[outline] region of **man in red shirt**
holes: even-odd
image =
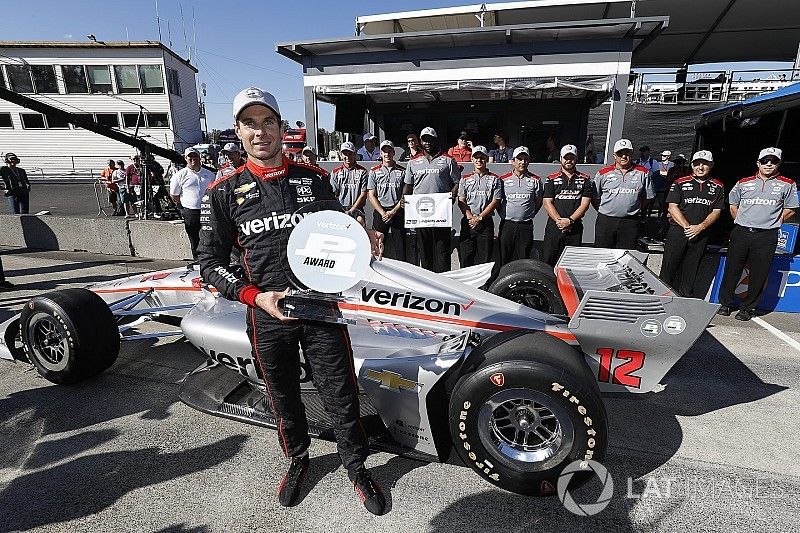
[[[457,141],[457,145],[448,149],[447,155],[454,159],[455,161],[460,163],[465,162],[471,162],[472,158],[472,144],[469,140],[468,134],[464,131],[462,131],[459,136]]]
[[[108,202],[112,205],[114,210],[113,215],[117,216],[122,214],[118,201],[118,185],[111,179],[116,169],[116,165],[114,159],[108,159],[108,166],[102,170],[100,175],[103,179],[103,182],[106,186],[108,194]]]

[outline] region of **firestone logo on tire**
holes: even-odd
[[[584,461],[576,460],[571,463],[561,472],[557,484],[557,493],[560,500],[567,510],[579,516],[591,516],[599,513],[606,508],[610,501],[613,494],[614,488],[613,480],[605,467],[601,464],[593,460]],[[586,472],[587,467],[599,478],[602,485],[602,490],[595,503],[584,503],[580,504],[575,501],[568,489],[569,484],[575,474],[579,472]]]
[[[490,381],[495,385],[501,388],[504,384],[504,374],[499,372],[490,376]]]

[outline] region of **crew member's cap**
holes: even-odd
[[[513,150],[512,158],[517,158],[520,154],[524,154],[529,156],[530,158],[530,153],[528,147],[524,146],[519,146]]]
[[[669,150],[663,150],[660,155],[663,156],[668,156],[668,157],[672,155],[672,152]]]
[[[469,139],[469,136],[467,132],[465,131],[461,131],[458,138],[466,140]]]
[[[9,152],[5,154],[5,159],[7,160],[14,159],[18,159],[18,158],[15,153]]]
[[[373,134],[368,132],[363,134],[363,141],[374,140],[378,138]]]
[[[472,157],[476,156],[475,155],[480,153],[484,155],[488,156],[488,152],[485,146],[479,145],[472,147]]]
[[[199,151],[192,147],[189,147],[185,149],[183,154],[185,157],[190,155],[193,154],[200,155]]]
[[[420,138],[421,138],[425,136],[429,136],[434,138],[438,137],[437,133],[435,129],[431,127],[427,127],[423,128],[420,134]]]
[[[563,146],[560,152],[560,156],[563,157],[568,154],[576,155],[577,157],[577,147],[574,145],[569,144],[564,146]]]
[[[302,150],[301,154],[302,153],[309,153],[313,155],[317,155],[316,154],[314,150],[311,146],[306,145]]]
[[[222,150],[222,151],[227,152],[240,152],[239,146],[234,143],[230,142],[230,143],[225,144]]]
[[[680,160],[684,161],[686,160],[686,156],[684,154],[680,153],[674,158],[676,161]]]
[[[614,145],[614,154],[624,150],[633,150],[633,146],[630,140],[626,139],[619,139]]]
[[[707,150],[701,150],[694,153],[692,157],[692,162],[699,160],[704,160],[708,162],[713,162],[713,156],[711,152]]]
[[[778,160],[782,160],[782,150],[778,148],[774,147],[770,147],[761,150],[758,157],[759,160],[767,156],[775,156]]]
[[[243,109],[251,105],[258,104],[263,105],[269,108],[280,118],[280,113],[277,101],[272,94],[256,87],[248,87],[240,92],[234,97],[233,104],[233,112],[234,120],[236,120]]]
[[[356,151],[354,144],[351,142],[347,141],[343,143],[342,143],[340,147],[340,152],[349,151],[355,153]]]
[[[393,150],[396,148],[391,140],[384,140],[384,141],[380,143],[380,148],[382,151],[384,147],[389,147]]]

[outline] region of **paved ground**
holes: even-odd
[[[607,397],[612,440],[607,461],[615,486],[611,504],[598,515],[584,519],[567,512],[557,498],[529,499],[497,490],[463,467],[426,464],[382,454],[369,459],[389,498],[391,511],[384,517],[373,517],[360,507],[337,461],[333,444],[315,441],[308,486],[312,487],[298,507],[285,509],[278,507],[272,490],[284,467],[274,432],[204,415],[177,401],[178,381],[203,360],[193,348],[179,340],[125,344],[117,364],[99,377],[69,388],[52,385],[24,364],[0,364],[0,531],[30,530],[43,531],[354,531],[520,532],[535,531],[800,531],[800,464],[797,460],[800,394],[800,352],[756,323],[743,324],[721,316],[665,379],[666,390],[652,395]],[[127,271],[145,271],[177,264],[65,252],[19,253],[3,251],[5,270],[21,290],[0,295],[0,321],[36,292],[117,277]],[[762,319],[800,341],[800,320],[791,315],[771,314]],[[579,501],[595,500],[600,489],[591,483],[575,497]]]

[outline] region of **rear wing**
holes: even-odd
[[[555,268],[559,289],[571,318],[568,327],[576,337],[603,392],[648,392],[655,389],[666,373],[694,343],[710,322],[719,306],[698,299],[681,297],[665,284],[635,256],[627,250],[567,247]]]

